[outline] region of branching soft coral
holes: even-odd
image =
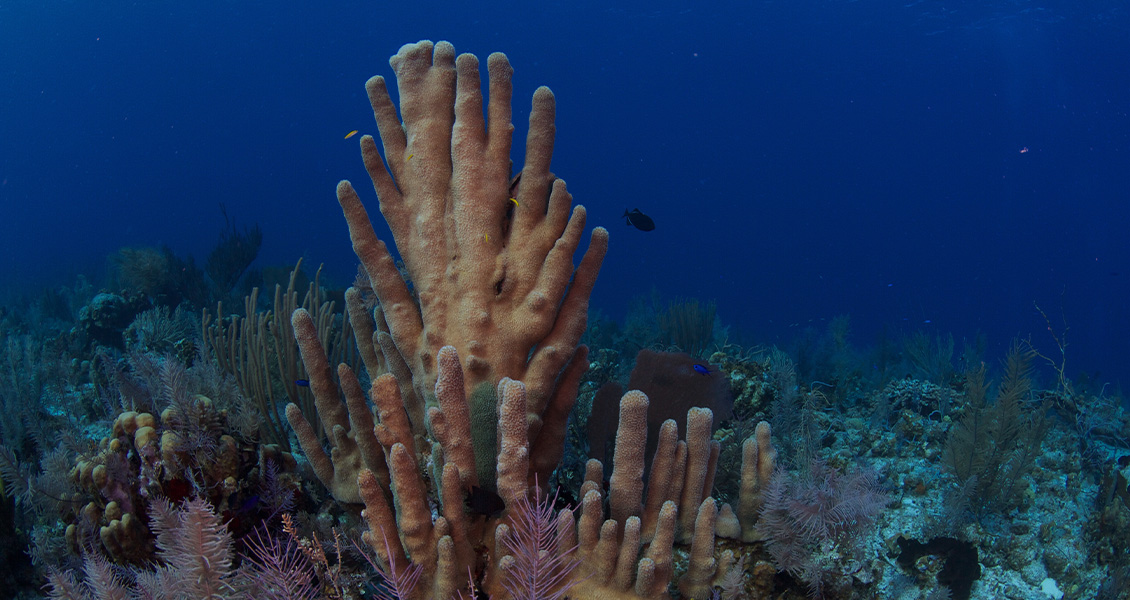
[[[542,494],[537,502],[532,502],[525,496],[520,497],[513,508],[509,521],[509,533],[502,542],[509,553],[500,563],[504,571],[504,587],[515,600],[556,600],[563,597],[577,582],[573,577],[573,572],[581,562],[573,555],[577,546],[558,548],[559,544],[565,540],[558,533],[558,515],[554,510],[554,498]]]
[[[850,550],[851,545],[867,534],[886,501],[886,496],[880,489],[872,472],[860,469],[845,476],[819,460],[813,460],[806,473],[794,473],[778,470],[769,483],[757,527],[779,570],[786,571],[807,584],[813,596],[821,596],[825,585],[836,572],[836,562],[832,559],[830,550],[842,552]]]
[[[364,557],[378,577],[378,582],[372,589],[377,600],[407,600],[412,597],[423,570],[421,565],[403,561],[399,564],[390,544],[387,533],[381,529],[381,541],[384,547],[384,556],[389,557],[387,569],[383,566],[381,560],[374,560],[371,554],[358,545],[357,549]]]
[[[48,576],[49,598],[73,600],[144,598],[168,598],[174,600],[235,598],[238,594],[232,584],[232,542],[230,533],[205,499],[187,501],[179,510],[163,499],[152,503],[152,528],[157,533],[158,555],[164,564],[155,571],[140,571],[136,573],[137,588],[131,591],[112,570],[107,560],[98,554],[89,554],[84,561],[85,585],[78,585],[72,572],[55,572]]]
[[[244,557],[244,576],[250,584],[246,595],[257,600],[312,600],[316,598],[319,590],[316,576],[313,566],[309,560],[300,550],[294,538],[288,535],[275,537],[257,529],[253,537],[249,537],[246,541],[250,553]]]
[[[183,590],[188,598],[215,598],[226,597],[233,589],[229,582],[233,555],[231,536],[226,527],[204,499],[196,499],[187,502],[178,510],[162,499],[151,503],[152,516],[151,526],[156,534],[159,548],[158,556],[166,564],[165,583]]]

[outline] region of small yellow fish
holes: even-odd
[[[358,130],[352,130],[344,136],[344,139],[348,139],[352,137],[358,133]]]
[[[406,162],[411,160],[414,155],[415,154],[409,154],[406,159]]]
[[[487,243],[489,243],[489,234],[484,234],[484,238]]]
[[[520,207],[520,205],[516,199],[511,197],[509,200],[514,203],[516,207]]]

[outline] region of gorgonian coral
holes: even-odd
[[[805,582],[814,598],[821,596],[827,584],[842,581],[845,555],[851,555],[853,546],[870,531],[876,517],[886,503],[886,496],[879,486],[873,471],[860,469],[844,475],[817,458],[802,472],[789,472],[779,468],[773,476],[765,493],[763,506],[756,526],[778,568]]]

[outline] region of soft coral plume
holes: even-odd
[[[47,574],[47,596],[52,600],[88,600],[89,596],[84,591],[80,584],[75,579],[74,574],[71,570],[62,571],[51,569]]]
[[[102,600],[127,600],[129,595],[120,578],[106,559],[100,555],[90,554],[84,558],[85,584],[90,589],[92,597]]]
[[[380,532],[385,548],[385,555],[389,557],[389,564],[387,569],[382,566],[379,559],[375,560],[359,546],[354,542],[355,546],[382,580],[374,587],[375,597],[379,600],[408,600],[412,595],[422,573],[422,566],[414,563],[403,566],[398,565],[386,532],[382,528]]]
[[[48,597],[63,600],[125,600],[129,598],[148,599],[165,598],[173,600],[213,600],[238,597],[238,592],[232,585],[232,539],[225,526],[205,499],[188,500],[179,510],[165,499],[157,499],[150,503],[151,527],[157,536],[158,556],[164,564],[151,571],[135,571],[132,575],[135,585],[127,586],[103,556],[89,553],[84,559],[84,582],[78,585],[71,571],[48,573]]]
[[[253,537],[247,538],[247,546],[250,554],[245,557],[245,569],[243,574],[252,589],[251,596],[259,600],[311,600],[317,596],[318,590],[313,566],[291,537],[273,537],[257,529]]]
[[[544,495],[535,503],[522,496],[511,510],[510,523],[510,532],[503,541],[510,555],[503,559],[505,574],[503,585],[515,600],[557,600],[563,597],[576,582],[572,576],[580,561],[572,557],[576,547],[566,549],[559,553],[557,547],[557,516],[554,510],[555,498]]]
[[[792,474],[780,469],[774,474],[765,492],[764,501],[757,527],[778,569],[789,573],[807,584],[813,596],[822,596],[825,578],[838,567],[822,550],[830,543],[845,551],[867,533],[887,500],[872,472],[861,468],[845,476],[819,460],[813,460],[805,474]]]
[[[158,500],[153,503],[152,529],[156,532],[160,558],[165,562],[177,585],[182,586],[186,597],[206,599],[221,598],[231,594],[234,590],[230,583],[232,556],[232,539],[226,527],[205,499],[194,499],[184,503],[180,510],[173,509],[165,500]]]
[[[48,586],[48,597],[54,600],[127,600],[130,596],[120,577],[114,572],[113,568],[105,558],[96,554],[87,554],[83,560],[84,583],[77,583],[73,574],[70,570],[63,572],[52,570],[47,574]]]

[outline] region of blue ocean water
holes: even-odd
[[[589,222],[612,230],[611,248],[592,302],[606,314],[623,318],[630,298],[657,289],[662,296],[715,299],[721,321],[750,343],[783,344],[807,327],[823,328],[834,315],[851,315],[854,340],[867,345],[881,332],[952,332],[959,340],[983,331],[996,358],[1014,336],[1026,337],[1051,357],[1058,353],[1037,301],[1059,332],[1068,325],[1068,372],[1119,385],[1130,381],[1130,12],[1118,2],[801,1],[693,3],[370,3],[0,2],[0,283],[6,294],[71,282],[78,273],[103,274],[107,256],[122,246],[166,245],[201,262],[225,225],[220,205],[240,224],[260,223],[265,241],[257,264],[325,263],[328,275],[343,285],[352,279],[356,263],[333,192],[338,179],[352,179],[375,207],[351,130],[376,133],[362,84],[371,75],[392,76],[387,60],[404,42],[446,38],[462,53],[507,52],[515,68],[515,116],[520,138],[534,88],[548,84],[559,99],[554,169],[589,212]],[[653,216],[658,228],[646,233],[627,227],[620,215],[633,207]]]

